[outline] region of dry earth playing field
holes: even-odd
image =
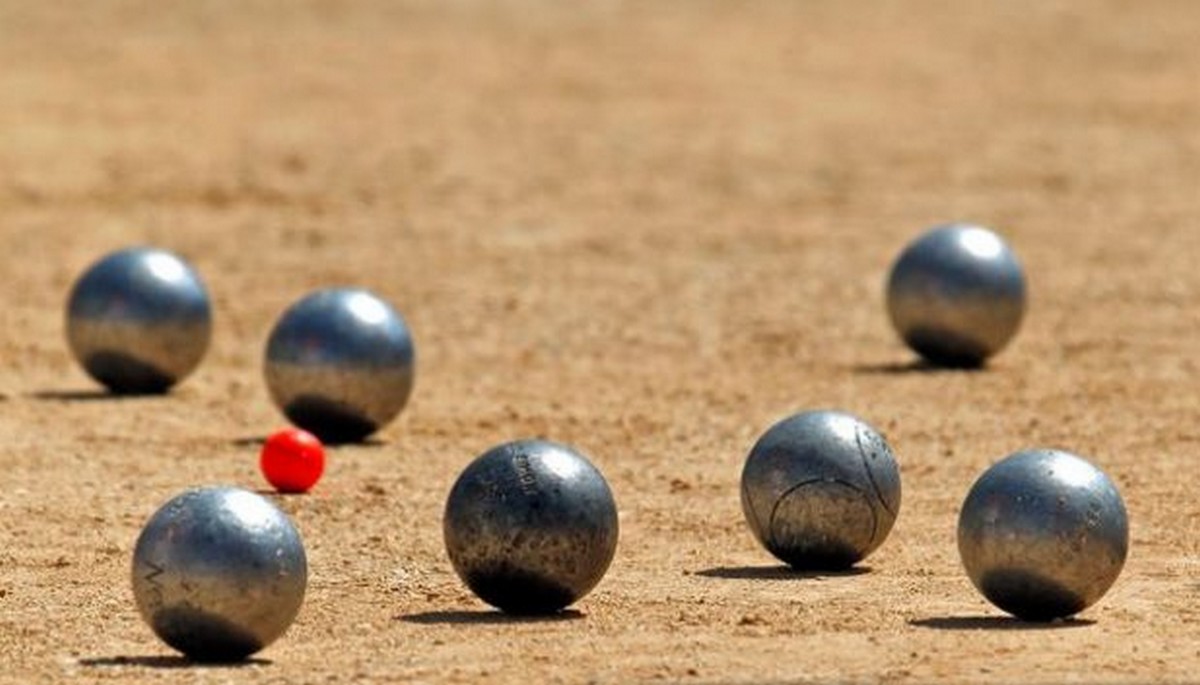
[[[1200,193],[1200,3],[1178,2],[356,2],[35,3],[10,0],[0,5],[0,229],[4,308],[0,312],[0,682],[826,682],[1195,682],[1200,672],[1200,506],[1194,483],[1200,438]],[[173,656],[138,618],[128,580],[132,545],[143,522],[166,498],[193,484],[223,482],[261,488],[255,440],[282,425],[261,381],[261,353],[273,318],[306,290],[328,284],[366,285],[392,301],[413,326],[420,358],[416,394],[404,415],[369,444],[335,449],[326,478],[311,495],[278,499],[306,537],[311,573],[307,602],[289,633],[244,667],[194,667]],[[576,445],[608,475],[621,507],[622,545],[604,582],[565,619],[508,621],[473,598],[454,576],[441,545],[441,505],[459,469],[493,443],[536,434]],[[1088,455],[1121,485],[1132,519],[1132,556],[1114,589],[1076,623],[1028,625],[1004,618],[975,592],[960,567],[953,535],[959,505],[974,477],[1005,453],[1041,444]],[[740,464],[757,434],[787,413],[836,406],[861,415],[886,433],[901,460],[905,503],[889,541],[855,575],[788,575],[754,542],[742,519],[737,493]],[[216,307],[215,341],[201,369],[167,397],[116,400],[100,393],[67,354],[61,317],[73,278],[101,253],[132,243],[155,243],[185,254],[207,279]],[[956,218],[996,226],[1026,261],[1032,307],[1016,343],[980,373],[914,370],[883,315],[882,281],[901,245],[929,225]]]

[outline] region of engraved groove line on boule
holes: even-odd
[[[881,505],[889,515],[896,517],[897,515],[888,504],[882,493],[875,479],[862,443],[862,427],[856,427],[856,441],[861,458],[869,481],[875,494]]]
[[[817,477],[795,484],[782,493],[774,502],[769,520],[770,540],[776,548],[782,547],[775,538],[775,520],[778,509],[787,497],[802,487],[816,483],[834,483],[848,488],[862,496],[864,494],[861,488],[856,485],[841,479],[825,477]],[[868,507],[873,521],[870,538],[873,542],[878,531],[878,516],[872,507]]]

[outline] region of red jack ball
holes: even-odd
[[[311,489],[320,478],[324,469],[325,459],[324,448],[320,440],[309,432],[294,428],[287,428],[272,434],[265,442],[260,455],[260,466],[266,480],[281,493],[302,493]]]

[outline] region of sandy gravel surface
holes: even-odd
[[[378,2],[28,3],[0,4],[0,394],[0,682],[900,682],[1195,682],[1200,664],[1196,452],[1200,444],[1196,329],[1200,321],[1200,6],[1191,2]],[[225,482],[261,489],[256,440],[282,425],[260,377],[262,347],[276,314],[308,289],[333,283],[368,286],[396,304],[414,329],[420,363],[413,403],[371,443],[333,450],[326,478],[311,495],[278,499],[304,533],[312,572],[305,607],[288,634],[245,667],[191,667],[158,642],[136,614],[128,579],[132,545],[143,522],[167,498],[191,484]],[[620,504],[622,537],[616,560],[598,589],[560,620],[508,620],[489,611],[459,584],[442,549],[440,511],[453,478],[472,457],[498,442],[537,434],[576,445],[607,474]],[[1075,623],[1036,627],[1006,619],[972,590],[953,544],[957,507],[979,471],[1011,451],[1037,445],[1062,447],[1089,456],[1121,485],[1132,520],[1132,556],[1114,589]],[[799,576],[782,571],[748,534],[736,495],[740,464],[757,435],[781,416],[815,406],[852,410],[885,432],[901,460],[905,500],[892,536],[855,574]],[[101,253],[132,243],[155,243],[187,255],[209,283],[217,313],[214,343],[201,369],[167,397],[116,400],[98,392],[66,352],[61,314],[72,279]],[[1016,342],[981,373],[916,370],[883,315],[882,280],[895,253],[924,227],[954,218],[983,222],[1005,233],[1028,267],[1032,309]]]

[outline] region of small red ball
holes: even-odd
[[[324,448],[320,440],[310,433],[301,429],[289,428],[274,433],[265,441],[260,456],[260,467],[267,481],[281,493],[300,493],[308,491],[320,478],[324,469],[325,459]]]

